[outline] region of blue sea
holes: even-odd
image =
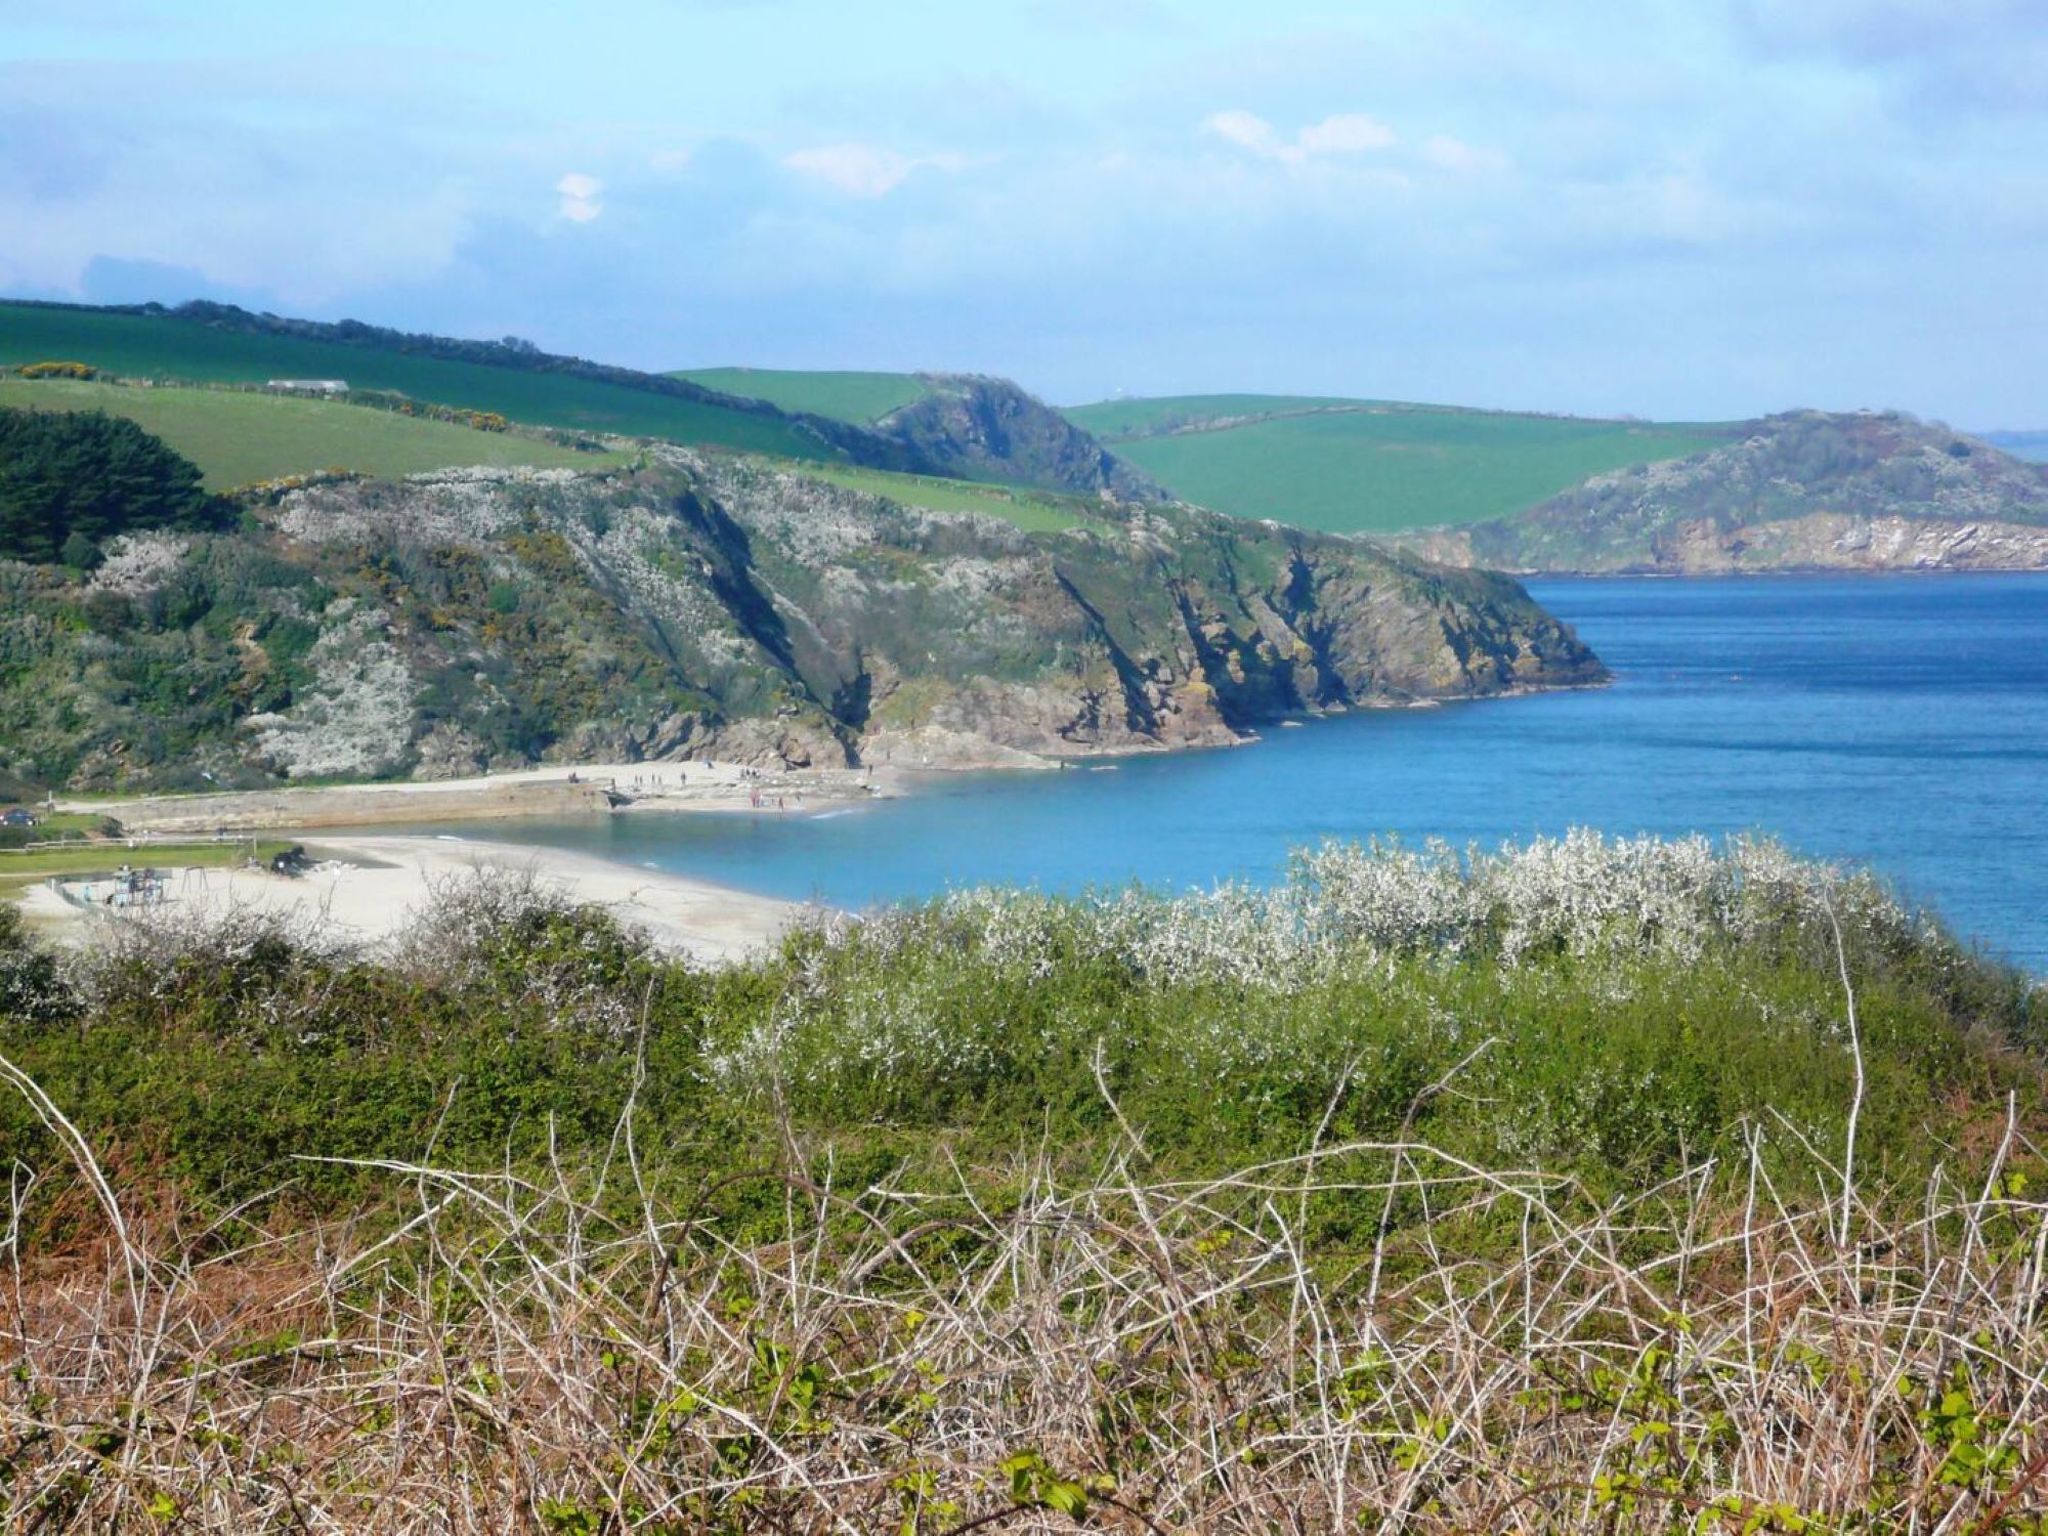
[[[2048,575],[1677,580],[1553,580],[1531,583],[1531,592],[1594,647],[1616,674],[1612,687],[1426,709],[1367,711],[1272,729],[1250,747],[1119,760],[1113,769],[933,777],[914,797],[805,817],[627,816],[571,825],[508,823],[488,835],[572,848],[768,893],[855,908],[990,881],[1072,890],[1142,881],[1170,888],[1277,875],[1291,846],[1385,834],[1490,845],[1585,824],[1614,833],[1769,832],[1800,850],[1872,867],[1967,936],[2039,973],[2048,973]]]

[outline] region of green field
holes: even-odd
[[[1378,406],[1386,403],[1340,397],[1213,394],[1207,395],[1115,399],[1063,409],[1062,415],[1109,444],[1128,437],[1153,436],[1190,423],[1251,416],[1266,416],[1334,407],[1347,408]]]
[[[1077,424],[1112,439],[1115,451],[1187,500],[1241,516],[1271,518],[1302,527],[1341,532],[1386,532],[1505,516],[1608,470],[1691,454],[1725,440],[1724,430],[1711,425],[1670,425],[1360,403],[1340,404],[1296,397],[1204,396],[1142,401],[1115,401],[1066,411]],[[1177,423],[1243,416],[1280,412],[1218,429],[1173,432]]]
[[[836,466],[825,468],[810,464],[791,464],[782,467],[852,490],[883,497],[904,505],[945,513],[978,513],[1003,519],[1026,531],[1058,531],[1087,525],[1086,504],[1074,499],[977,483],[867,469]]]
[[[0,379],[0,406],[52,410],[100,410],[135,421],[199,466],[210,488],[220,490],[286,475],[337,467],[383,478],[470,464],[596,467],[621,461],[621,454],[584,452],[502,432],[489,432],[344,402],[187,387],[146,388],[54,379]]]
[[[0,303],[0,367],[56,360],[77,360],[123,376],[228,383],[262,382],[273,377],[346,379],[353,388],[399,391],[421,401],[498,413],[524,424],[652,437],[802,458],[826,457],[831,451],[804,431],[777,419],[568,375],[447,360],[374,347],[238,332],[173,318]]]
[[[852,371],[808,371],[728,367],[675,372],[672,376],[729,394],[764,400],[784,410],[814,414],[865,426],[923,397],[928,391],[924,382],[914,374]]]
[[[108,817],[96,814],[67,812],[48,812],[35,807],[24,807],[30,809],[36,817],[34,828],[19,829],[28,839],[39,841],[61,838],[69,834],[83,835],[115,825]]]
[[[84,842],[60,849],[0,850],[0,901],[18,899],[28,887],[53,877],[84,877],[110,873],[125,866],[175,869],[196,867],[213,868],[236,866],[253,856],[265,861],[293,845],[282,840],[242,838],[232,840],[181,843],[172,840],[131,844],[125,840]]]

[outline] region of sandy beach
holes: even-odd
[[[795,904],[565,851],[443,837],[326,835],[306,841],[307,856],[319,862],[308,873],[294,878],[257,869],[180,869],[173,863],[163,864],[165,904],[201,917],[241,909],[297,916],[346,941],[373,944],[389,939],[432,903],[437,886],[482,868],[530,872],[572,901],[600,905],[662,946],[707,963],[732,960],[771,944],[803,909]],[[105,901],[113,881],[71,882],[72,892],[92,898],[81,908],[47,885],[36,886],[23,897],[24,911],[36,925],[80,939],[89,938],[92,924],[123,920]]]

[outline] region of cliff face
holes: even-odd
[[[529,762],[706,756],[764,763],[970,765],[1230,742],[1284,713],[1598,681],[1600,663],[1508,579],[1179,507],[1108,509],[1088,528],[1031,535],[982,517],[928,514],[790,473],[676,452],[639,474],[463,470],[394,483],[350,482],[292,491],[237,534],[158,536],[125,544],[89,581],[50,567],[0,567],[0,768],[92,789],[268,783],[317,777],[448,776]]]
[[[1010,381],[979,376],[923,375],[930,392],[875,424],[876,433],[898,443],[927,470],[940,474],[1054,488],[1081,494],[1106,494],[1125,501],[1159,501],[1167,494],[1151,479],[1104,448],[1094,437]]]
[[[2048,568],[2048,466],[2025,463],[1981,441],[1897,413],[1838,415],[1802,412],[1765,419],[1743,440],[1691,458],[1601,476],[1519,515],[1460,528],[1426,530],[1404,541],[1432,559],[1530,572],[1710,574],[1804,569],[1943,570]]]

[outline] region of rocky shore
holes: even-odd
[[[2048,570],[2048,466],[2021,461],[1990,444],[1902,414],[1794,412],[1761,421],[1741,440],[1685,460],[1645,465],[1593,478],[1577,488],[1512,517],[1403,535],[1402,542],[1427,559],[1524,573],[1711,575],[1799,571],[1885,572]]]
[[[637,471],[473,470],[290,489],[230,533],[154,535],[116,550],[92,576],[0,563],[0,646],[16,659],[18,681],[0,699],[1,770],[83,794],[196,790],[201,782],[283,791],[302,781],[470,781],[530,768],[711,761],[772,771],[982,767],[1242,742],[1266,724],[1328,710],[1513,693],[1603,680],[1599,659],[1512,580],[1362,543],[1170,505],[1075,502],[1072,527],[1030,532],[987,515],[934,513],[757,462],[656,449]],[[245,815],[301,818],[290,801],[236,806]],[[321,802],[344,825],[359,820],[355,793]]]

